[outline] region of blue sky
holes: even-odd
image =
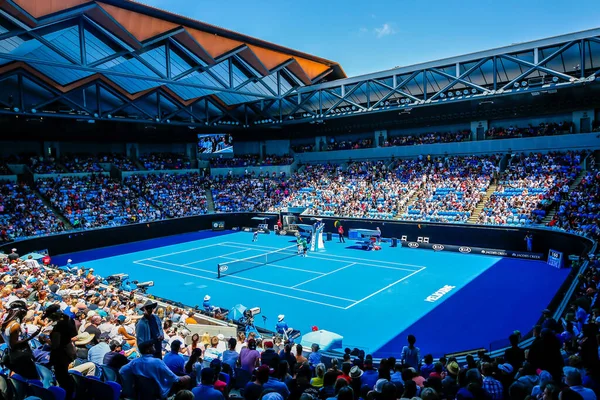
[[[338,62],[349,76],[353,76],[458,55],[571,32],[600,27],[600,8],[597,0],[580,0],[573,3],[561,1],[473,0],[454,1],[424,0],[411,1],[399,0],[305,0],[301,2],[283,1],[201,0],[139,0],[147,4],[232,30]]]

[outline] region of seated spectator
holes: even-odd
[[[121,368],[119,372],[122,380],[123,388],[123,394],[127,396],[134,396],[134,376],[141,376],[152,380],[156,382],[160,388],[161,393],[164,397],[168,396],[170,392],[176,393],[179,387],[190,383],[190,378],[188,375],[179,377],[172,372],[165,364],[162,360],[152,357],[155,352],[154,345],[154,341],[141,343],[138,347],[142,357],[134,359],[129,363]]]
[[[200,376],[201,380],[201,384],[197,387],[192,390],[192,392],[194,395],[194,400],[225,400],[223,393],[213,387],[215,382],[216,378],[214,371],[210,368],[202,368]]]
[[[191,169],[191,162],[185,154],[181,153],[172,153],[165,152],[161,153],[153,153],[140,155],[139,160],[146,170],[172,170]]]
[[[180,353],[182,343],[178,340],[174,340],[170,346],[170,350],[164,357],[164,362],[169,369],[177,376],[182,376],[186,375],[184,368],[185,364],[185,361],[183,357]]]

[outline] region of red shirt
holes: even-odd
[[[50,256],[47,255],[42,258],[42,261],[44,265],[49,265],[51,260]]]
[[[341,227],[338,227],[338,233],[341,235],[345,234],[344,233],[344,231],[343,226],[339,226]]]

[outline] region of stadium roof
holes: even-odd
[[[600,84],[600,29],[590,30],[349,78],[337,63],[128,0],[0,0],[0,114],[19,114],[83,119],[88,121],[113,120],[159,124],[174,124],[220,130],[279,128],[291,125],[310,128],[309,124],[338,124],[337,119],[353,121],[378,113],[392,114],[435,105],[438,114],[451,103],[471,102],[475,105],[508,96],[512,102],[520,95],[553,92]]]
[[[346,76],[339,64],[331,61],[128,0],[0,0],[0,73],[4,79],[7,73],[25,71],[27,99],[18,108],[22,111],[45,108],[52,99],[48,91],[68,95],[59,102],[78,103],[85,97],[86,104],[93,98],[102,103],[104,112],[94,113],[101,117],[112,110],[111,117],[117,117],[121,106],[130,110],[122,115],[135,119],[162,119],[167,115],[175,121],[179,110],[191,120],[211,122],[218,118],[233,122],[229,113],[243,103],[273,98],[301,87],[330,79],[338,79]],[[150,97],[149,103],[162,103],[161,112],[154,116],[155,111],[141,103],[129,104],[143,97]],[[102,88],[86,89],[101,82]],[[194,112],[183,109],[196,104]],[[11,87],[10,82],[3,81],[1,85]],[[96,108],[87,105],[88,112]],[[12,82],[13,87],[20,83]]]

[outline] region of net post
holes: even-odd
[[[217,267],[218,277],[216,278],[220,279],[221,277],[220,264],[217,264]]]

